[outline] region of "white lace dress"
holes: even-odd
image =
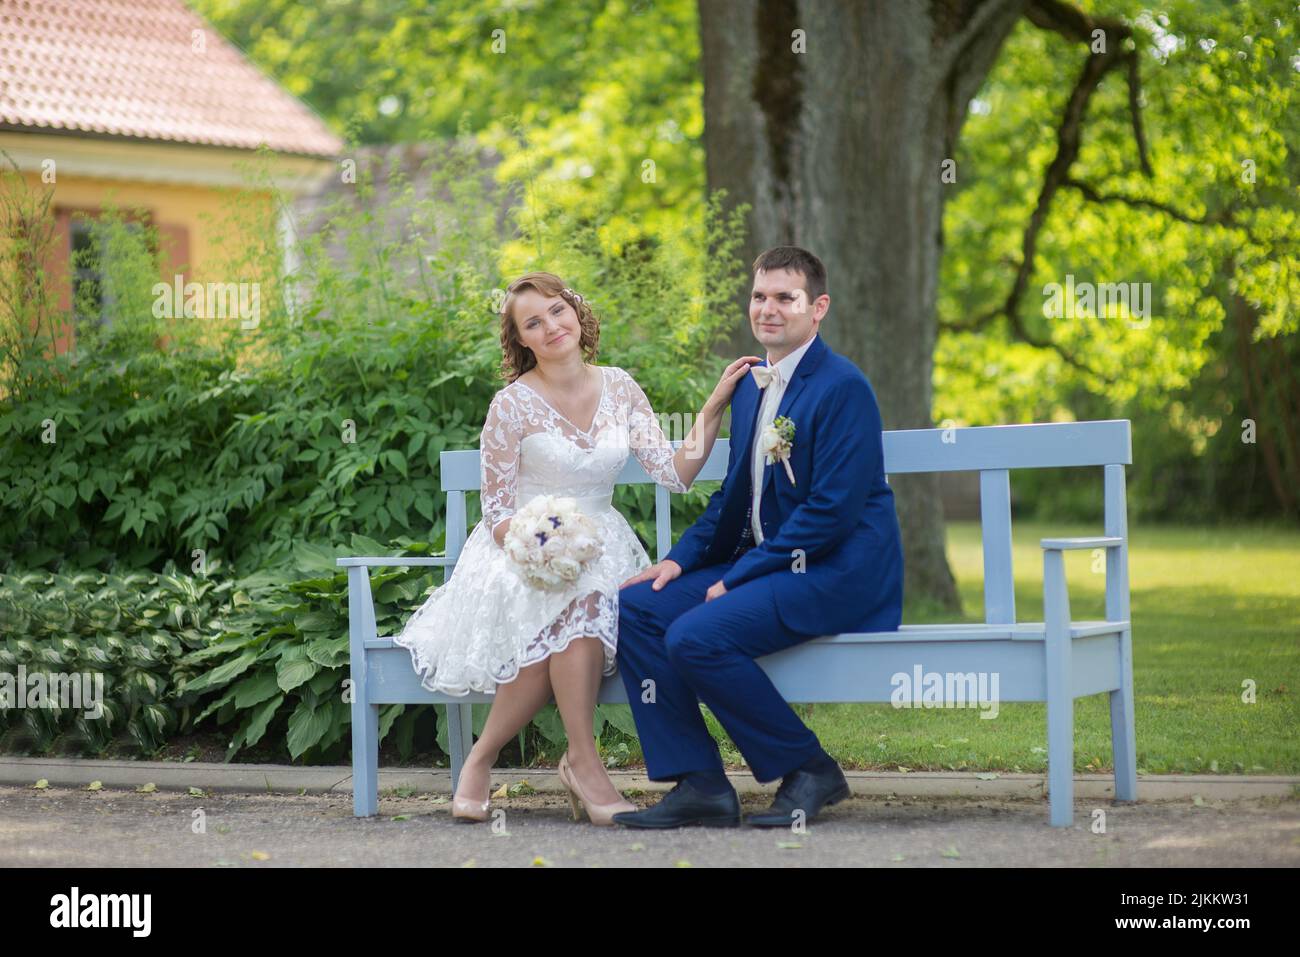
[[[566,648],[575,637],[595,636],[603,643],[606,676],[615,670],[619,585],[651,562],[627,520],[611,505],[613,487],[631,452],[656,482],[676,492],[687,491],[673,464],[674,449],[664,435],[643,391],[630,375],[617,367],[599,367],[604,384],[592,426],[585,432],[559,414],[530,385],[517,381],[500,390],[492,401],[480,439],[482,519],[470,533],[450,579],[435,589],[406,623],[394,643],[407,648],[425,689],[449,694],[494,693],[496,684],[513,680],[520,670]],[[567,590],[552,592],[528,586],[490,531],[534,497],[542,494],[570,496],[597,522],[605,545],[601,557]]]

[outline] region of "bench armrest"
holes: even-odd
[[[352,675],[355,682],[364,671],[364,642],[377,638],[375,611],[371,589],[369,568],[383,566],[420,566],[447,567],[456,565],[457,558],[442,556],[393,556],[371,557],[349,556],[336,558],[336,566],[348,569],[348,597],[347,608]]]
[[[1078,537],[1076,538],[1045,538],[1041,540],[1041,547],[1045,550],[1072,550],[1102,548],[1114,548],[1122,546],[1125,540],[1121,537]]]
[[[456,558],[438,556],[434,557],[420,557],[395,556],[391,557],[343,557],[336,560],[337,567],[413,566],[453,566],[458,562]]]
[[[1104,549],[1108,550],[1123,548],[1126,538],[1118,536],[1098,536],[1094,537],[1060,538],[1045,538],[1041,540],[1044,563],[1043,583],[1045,628],[1048,642],[1068,643],[1070,620],[1069,600],[1063,554],[1065,550]],[[1113,589],[1117,587],[1108,574],[1107,583],[1107,600],[1108,616],[1112,607]]]

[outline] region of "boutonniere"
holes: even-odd
[[[797,484],[789,462],[795,431],[795,425],[792,420],[784,416],[778,416],[762,433],[760,447],[765,456],[765,464],[770,465],[781,461],[792,485]]]

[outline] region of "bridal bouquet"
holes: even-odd
[[[514,514],[504,539],[504,549],[519,568],[521,574],[529,585],[546,590],[559,590],[577,580],[601,554],[603,549],[595,523],[579,508],[573,498],[539,495]]]

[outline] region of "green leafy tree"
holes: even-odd
[[[940,313],[944,318],[936,355],[936,417],[966,423],[1125,416],[1136,422],[1136,511],[1201,519],[1211,511],[1297,513],[1294,490],[1300,483],[1300,386],[1288,371],[1297,351],[1300,235],[1296,23],[1287,3],[1225,4],[1186,0],[1149,12],[1142,4],[1097,3],[1099,39],[1073,21],[1016,27],[963,132],[954,197],[948,202]],[[1081,283],[1150,284],[1144,318],[1121,304],[1081,306],[1056,316],[1044,290],[1069,278]],[[1044,485],[1034,490],[1044,508],[1062,504]],[[1115,66],[1095,68],[1108,39]],[[1243,419],[1254,421],[1256,442],[1243,442]],[[1114,26],[1132,27],[1132,39],[1117,45]]]

